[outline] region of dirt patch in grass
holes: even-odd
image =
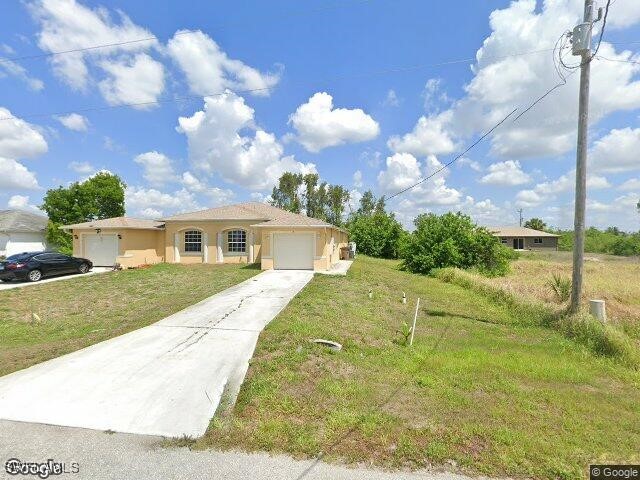
[[[258,268],[236,265],[186,265],[160,264],[149,268],[106,273],[15,289],[0,291],[0,376],[148,325],[251,277],[259,272]],[[38,323],[31,321],[33,312],[41,319]]]
[[[232,412],[213,421],[207,433],[193,446],[283,452],[302,457],[314,457],[322,453],[324,459],[345,462],[362,462],[388,468],[457,465],[464,473],[541,478],[582,478],[590,461],[638,461],[640,402],[640,375],[569,340],[557,332],[533,326],[523,326],[508,308],[498,306],[480,295],[440,281],[399,271],[395,262],[359,257],[346,278],[317,276],[262,333],[245,382]],[[401,322],[412,319],[417,296],[422,299],[413,349],[394,342]],[[310,342],[313,338],[327,338],[344,344],[338,353]],[[403,290],[410,299],[406,305],[401,302]],[[372,300],[366,293],[372,288]]]

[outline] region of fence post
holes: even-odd
[[[416,325],[417,318],[420,302],[420,298],[418,298],[417,301],[415,312],[414,316],[412,329],[411,331],[410,346],[412,346],[413,342]]]

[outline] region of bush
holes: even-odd
[[[447,213],[441,216],[430,214],[419,215],[414,222],[416,229],[402,242],[401,253],[404,268],[414,273],[430,274],[434,269],[449,267],[454,267],[464,269],[475,268],[483,274],[491,276],[505,275],[508,271],[509,260],[513,258],[513,251],[501,245],[498,239],[491,234],[488,230],[473,223],[470,217],[458,212],[457,214]]]
[[[548,283],[549,287],[551,288],[559,302],[563,302],[567,301],[570,297],[572,288],[572,280],[567,277],[563,277],[560,275],[554,273],[551,280]]]
[[[371,215],[357,215],[348,225],[350,240],[356,243],[357,252],[367,255],[382,258],[388,258],[393,259],[398,258],[399,247],[402,238],[406,233],[400,224],[393,215],[382,212],[378,212]]]

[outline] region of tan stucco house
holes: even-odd
[[[259,263],[262,269],[302,269],[320,271],[329,270],[340,258],[340,249],[348,244],[348,236],[346,231],[324,221],[280,209],[264,203],[249,202],[176,215],[159,220],[149,220],[120,217],[69,225],[62,227],[73,235],[73,255],[90,259],[96,265],[110,266],[117,263],[126,268],[163,262],[191,264],[200,263]]]
[[[560,236],[546,232],[523,227],[491,227],[489,229],[493,235],[500,238],[502,244],[516,250],[558,250],[558,238]]]

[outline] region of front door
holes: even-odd
[[[517,250],[523,250],[524,248],[524,239],[522,238],[514,238],[513,241],[513,248]]]

